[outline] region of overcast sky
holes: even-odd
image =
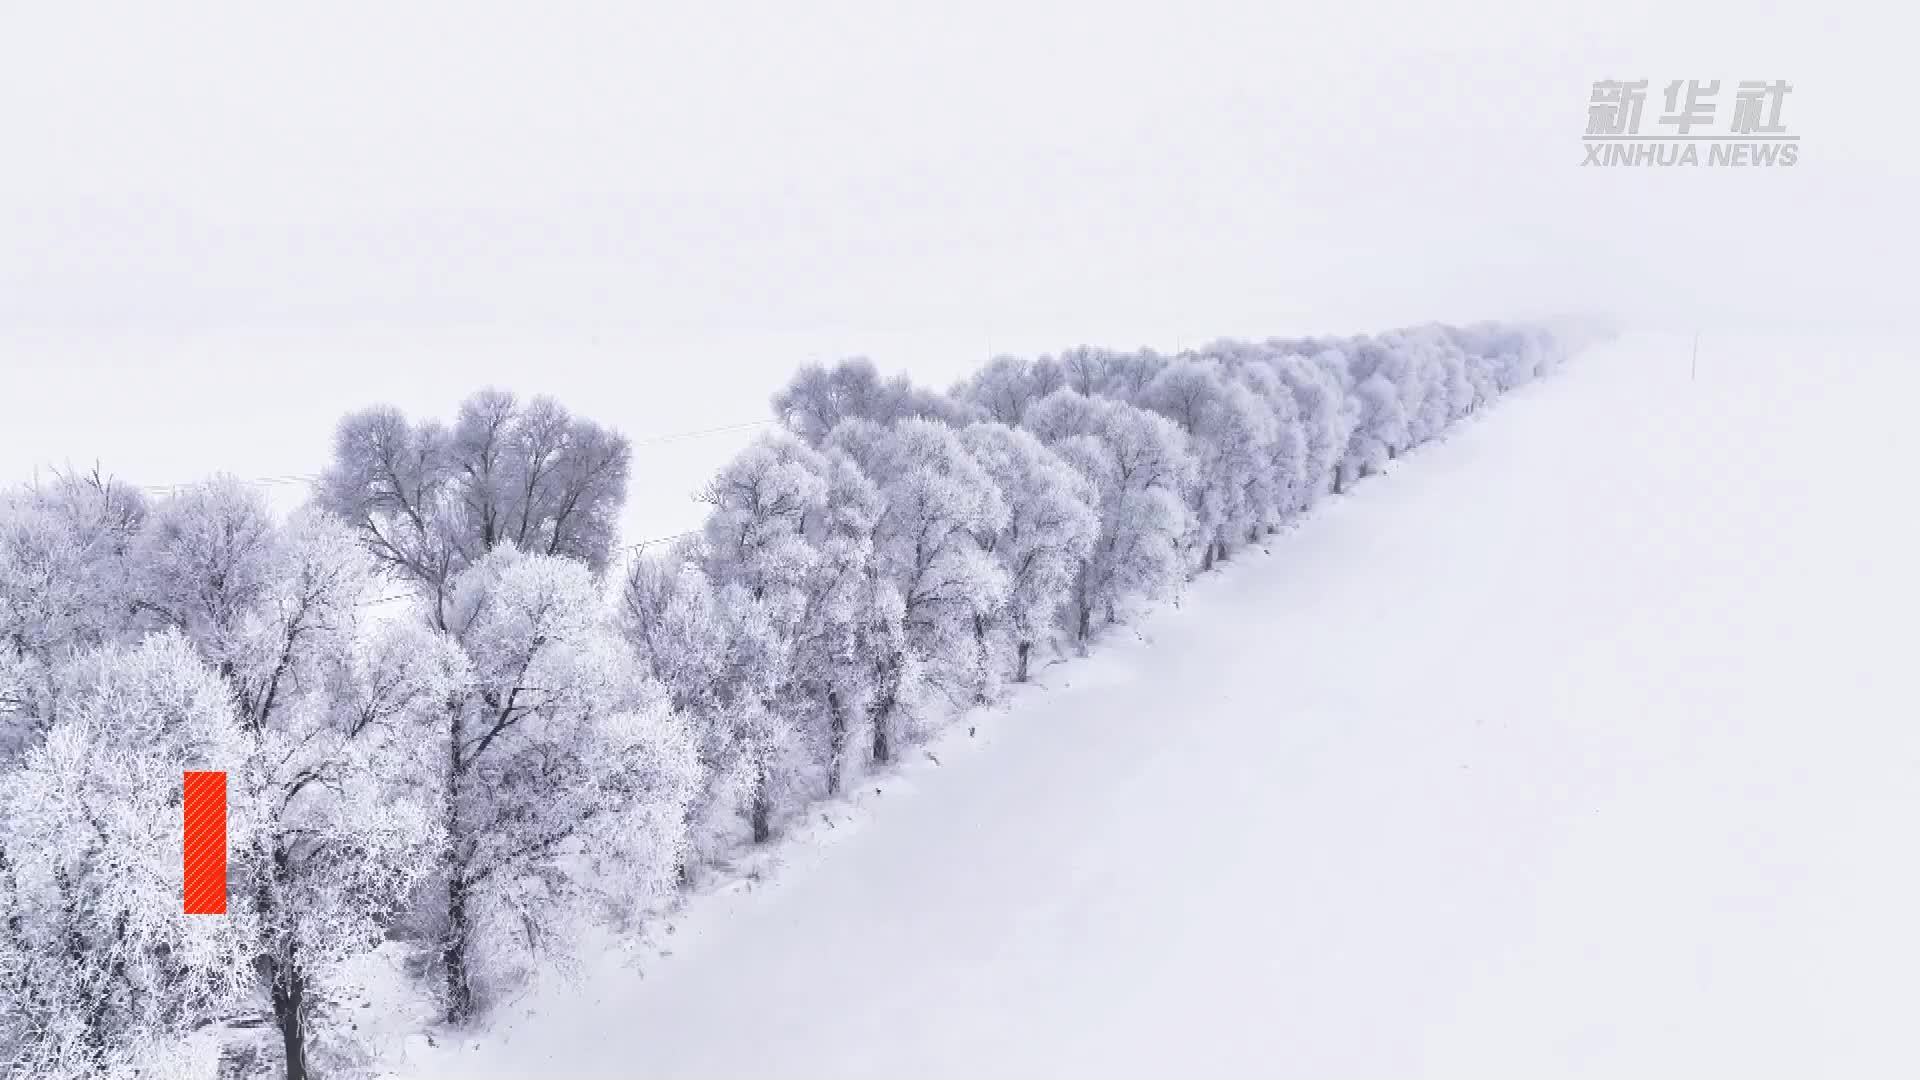
[[[95,459],[139,482],[312,471],[342,410],[377,399],[443,414],[481,383],[552,394],[641,438],[764,417],[766,393],[799,361],[859,352],[940,383],[994,351],[1033,353],[1080,342],[1170,348],[1216,336],[1375,329],[1413,321],[1599,311],[1662,327],[1888,323],[1912,292],[1916,181],[1905,41],[1884,24],[1884,6],[1627,3],[1380,4],[625,4],[11,5],[0,39],[0,320],[0,471],[17,480],[46,465]],[[1668,79],[1722,79],[1722,123],[1737,79],[1789,80],[1782,120],[1804,140],[1794,169],[1583,169],[1580,141],[1594,79],[1650,78],[1649,127]],[[674,501],[737,437],[665,443],[637,455],[636,501]]]

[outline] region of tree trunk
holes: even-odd
[[[872,758],[875,763],[884,765],[890,762],[892,757],[892,749],[886,709],[875,709],[872,716]]]
[[[895,652],[877,670],[879,677],[876,681],[879,689],[868,709],[869,719],[872,729],[872,762],[882,765],[892,762],[893,753],[890,724],[900,689],[903,659]]]
[[[990,667],[991,663],[990,649],[987,640],[987,619],[981,615],[974,615],[974,624],[976,643],[976,652],[979,678],[976,687],[975,704],[985,704],[988,700],[987,690],[991,679]]]
[[[1336,494],[1342,494],[1342,470],[1337,466],[1332,475],[1332,493]]]
[[[291,935],[281,935],[261,957],[263,972],[268,982],[275,1025],[282,1038],[285,1080],[306,1080],[308,1074],[305,1053],[305,977],[300,967],[296,943]],[[276,846],[271,858],[274,877],[283,888],[290,884],[291,873],[287,853]],[[261,916],[269,920],[273,918],[274,897],[264,878],[258,885],[257,902]]]
[[[752,841],[757,844],[766,843],[770,837],[770,825],[771,803],[769,777],[765,769],[762,768],[751,808]]]
[[[883,690],[869,708],[869,720],[872,731],[871,756],[873,763],[883,765],[892,761],[892,745],[890,727],[890,715],[895,697],[893,691]]]
[[[1022,641],[1017,647],[1016,681],[1023,683],[1029,680],[1029,658],[1032,646],[1031,642]]]
[[[459,802],[466,765],[461,750],[464,734],[463,712],[457,704],[452,707],[450,716],[449,767],[444,808],[447,850],[447,921],[442,957],[447,995],[446,1014],[449,1024],[463,1024],[472,1018],[474,1001],[468,966],[468,948],[471,931],[467,873],[470,854],[463,854]]]
[[[457,869],[448,881],[448,923],[442,959],[445,971],[447,1002],[447,1022],[460,1026],[472,1018],[474,1005],[473,994],[468,967],[468,944],[471,928],[468,907],[468,886]]]
[[[1203,573],[1211,571],[1214,563],[1215,550],[1215,546],[1212,542],[1208,542],[1205,547],[1202,563],[1200,568]]]
[[[847,723],[845,714],[837,691],[828,691],[829,717],[829,767],[827,779],[827,791],[829,795],[837,795],[841,788],[843,767],[847,736]]]
[[[1083,644],[1089,639],[1090,635],[1092,611],[1091,605],[1083,601],[1079,606],[1077,624],[1077,640]]]
[[[276,973],[272,993],[272,1002],[276,1025],[281,1033],[285,1066],[285,1080],[307,1080],[308,1074],[305,1055],[304,1004],[304,978],[295,959],[290,955],[287,961]]]

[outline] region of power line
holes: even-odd
[[[620,546],[617,551],[642,550],[648,547],[670,542],[699,534],[700,530],[694,529],[670,535],[643,540]]]
[[[657,537],[649,538],[623,545],[612,550],[614,554],[641,551],[649,547],[663,544],[697,535],[701,530],[695,529]],[[417,598],[419,594],[411,591],[400,591],[361,601],[355,606],[368,607],[399,600]]]
[[[773,418],[698,429],[692,429],[629,440],[631,447],[644,447],[775,425],[779,422]],[[311,484],[319,479],[318,473],[304,473],[238,478],[245,483],[273,485]],[[142,491],[158,494],[169,494],[195,486],[196,481],[170,484],[135,484],[130,486]]]
[[[363,607],[368,607],[392,601],[413,598],[416,594],[408,592],[397,592],[386,595],[362,601],[356,606]]]
[[[630,445],[637,447],[677,441],[736,431],[752,429],[776,424],[777,420],[769,419],[753,421],[668,434],[630,441]]]
[[[732,432],[748,430],[776,424],[776,419],[759,420],[663,434],[630,441],[630,445],[637,447],[655,445]],[[648,548],[687,538],[699,534],[700,530],[695,529],[631,542],[612,549],[615,554],[643,551]],[[240,478],[242,482],[266,485],[311,484],[320,478],[317,473],[302,473]],[[142,484],[130,486],[145,492],[167,495],[195,486],[193,482],[172,484]],[[418,595],[410,591],[400,591],[361,601],[357,606],[366,607],[411,598]]]

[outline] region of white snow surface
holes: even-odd
[[[1920,727],[1908,693],[1916,588],[1912,347],[1706,336],[1693,380],[1687,339],[1624,339],[1575,361],[1196,583],[1182,603],[1108,635],[1091,657],[1048,666],[1003,708],[964,718],[928,750],[792,832],[758,878],[695,897],[633,949],[614,948],[498,1009],[485,1032],[411,1041],[402,1075],[434,1080],[502,1078],[1157,1076],[1426,1077],[1916,1075],[1920,1056],[1910,1023],[1920,962]]]

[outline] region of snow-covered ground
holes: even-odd
[[[967,720],[913,763],[790,839],[765,881],[696,898],[643,949],[609,953],[498,1012],[484,1035],[410,1046],[403,1074],[420,1078],[1267,1075],[1296,1077],[1914,1075],[1920,1061],[1910,1022],[1920,961],[1920,726],[1907,695],[1919,540],[1910,499],[1920,440],[1908,418],[1919,382],[1911,352],[1818,342],[1744,341],[1708,334],[1692,381],[1688,340],[1634,338],[1593,351],[1230,566],[1084,660],[1049,667],[1005,709]]]

